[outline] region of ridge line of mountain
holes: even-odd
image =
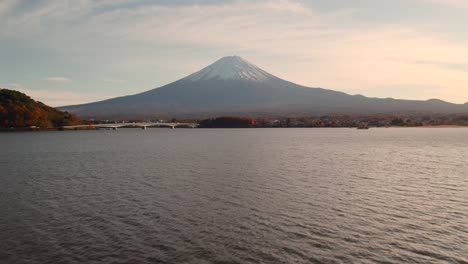
[[[85,104],[65,106],[59,108],[76,114],[81,117],[89,118],[162,117],[190,117],[232,114],[267,115],[276,114],[350,114],[401,113],[468,113],[468,104],[456,104],[437,99],[430,99],[425,101],[387,98],[373,98],[360,95],[351,95],[343,92],[319,88],[312,88],[300,85],[277,77],[267,72],[238,56],[231,56],[222,58],[198,71],[183,78],[160,87],[132,95],[118,97]]]

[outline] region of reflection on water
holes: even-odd
[[[116,131],[0,133],[0,263],[343,263],[356,262],[395,263],[468,263],[468,129],[377,129],[366,131],[351,129],[175,129],[123,129]]]

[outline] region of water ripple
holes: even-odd
[[[468,148],[463,144],[468,138],[468,129],[377,129],[362,133],[347,129],[299,129],[179,130],[153,129],[147,130],[123,129],[118,131],[102,131],[0,134],[0,212],[0,263],[453,263],[468,264],[468,258]]]

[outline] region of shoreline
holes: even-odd
[[[385,128],[428,128],[432,129],[443,128],[468,128],[468,126],[454,125],[445,125],[431,126],[426,125],[422,126],[396,126],[382,127]],[[374,128],[383,128],[381,127],[371,127]]]
[[[12,129],[0,128],[0,133],[17,132],[37,132],[60,131],[84,131],[107,130],[112,130],[110,129],[100,129],[93,127],[88,127],[84,128],[76,129],[52,128],[14,128]],[[412,128],[430,129],[453,128],[468,128],[468,126],[452,125],[429,126],[399,126],[377,127],[371,127],[368,129],[380,129],[395,128],[399,129]],[[357,127],[252,127],[248,129],[252,129],[273,128],[283,129],[287,128],[291,129],[300,128],[314,129],[333,128],[337,128],[357,129]],[[239,129],[232,126],[232,128],[221,128],[224,129]],[[204,129],[217,129],[215,128],[201,128]],[[128,127],[123,127],[119,129],[124,129]],[[132,126],[127,128],[133,128]],[[180,129],[185,129],[181,127]]]

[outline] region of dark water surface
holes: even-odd
[[[122,129],[115,131],[0,133],[0,263],[316,263],[468,263],[468,129],[373,129],[366,131],[351,129],[147,129]]]

